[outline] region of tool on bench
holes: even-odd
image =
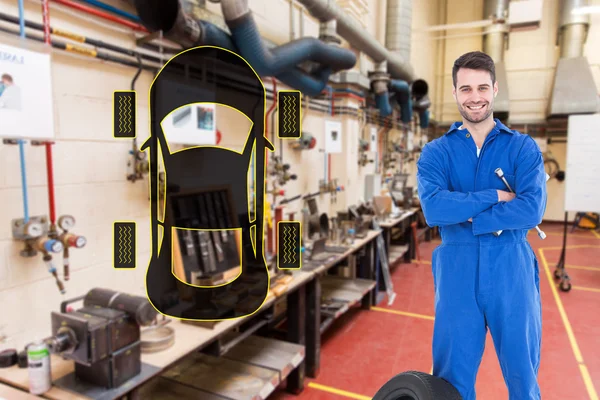
[[[45,340],[51,351],[75,362],[75,377],[80,380],[95,385],[107,388],[115,388],[141,373],[141,326],[151,325],[158,314],[147,298],[95,287],[85,295],[61,302],[61,312],[52,312],[52,336]],[[83,299],[83,307],[75,311],[67,312],[67,305]]]
[[[504,183],[511,193],[515,193],[504,176],[503,170],[500,168],[495,169],[495,173]],[[538,233],[538,235],[542,240],[546,238],[546,234],[536,225],[535,228]],[[494,233],[497,237],[498,236],[503,232],[501,230]]]

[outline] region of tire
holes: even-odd
[[[419,371],[407,371],[395,376],[383,385],[375,395],[372,400],[462,400],[462,396],[454,386],[445,380]]]

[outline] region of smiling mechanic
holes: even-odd
[[[535,254],[527,240],[528,231],[541,222],[547,203],[546,176],[541,151],[531,137],[508,128],[493,116],[494,99],[498,91],[493,59],[481,52],[470,52],[457,59],[453,67],[453,92],[463,123],[454,123],[446,134],[424,146],[417,164],[418,191],[425,218],[429,226],[439,226],[442,244],[433,251],[432,267],[435,289],[435,320],[433,340],[433,374],[452,383],[465,400],[475,399],[475,380],[484,351],[487,329],[489,328],[511,400],[541,399],[537,376],[539,367],[542,329],[538,263]],[[512,195],[493,171],[500,167],[516,195]]]

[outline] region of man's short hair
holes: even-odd
[[[495,64],[492,58],[488,55],[480,51],[475,51],[462,54],[454,63],[452,73],[454,87],[456,87],[457,81],[457,74],[460,68],[464,68],[478,70],[485,70],[489,72],[492,80],[492,84],[496,83],[495,68]]]
[[[7,74],[3,74],[1,77],[1,80],[6,80],[12,83],[13,81],[13,79],[11,75]]]

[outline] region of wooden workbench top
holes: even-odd
[[[243,317],[237,319],[220,322],[212,329],[202,327],[184,323],[180,320],[173,319],[168,325],[175,330],[175,341],[172,347],[160,352],[142,354],[142,362],[158,368],[160,372],[183,358],[215,340],[219,336],[239,325],[251,317]],[[27,391],[28,387],[28,370],[14,367],[4,369],[0,369],[0,381]],[[74,362],[52,354],[51,361],[52,380],[55,381],[74,371]],[[89,400],[89,398],[53,385],[51,390],[43,394],[44,398],[56,400]],[[304,284],[315,276],[313,272],[293,271],[293,278],[287,285],[287,293]],[[267,307],[275,302],[275,297],[270,296],[262,306]],[[12,400],[13,396],[7,398]],[[0,390],[0,400],[2,394]],[[14,397],[15,400],[21,399]]]
[[[392,218],[388,218],[384,221],[380,221],[380,224],[379,224],[381,228],[391,228],[407,218],[415,214],[418,210],[418,208],[412,208],[412,209],[405,211],[400,215],[398,217]]]

